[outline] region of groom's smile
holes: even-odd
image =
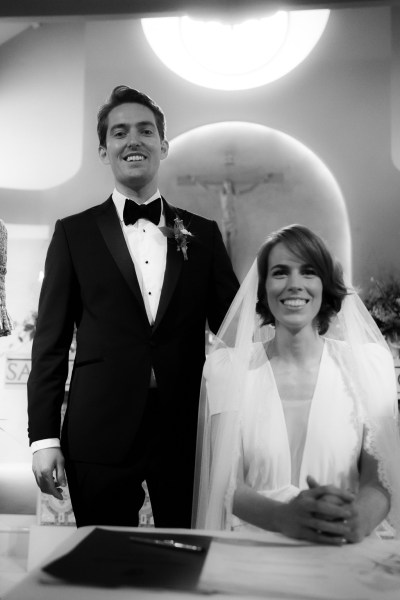
[[[168,156],[168,144],[167,140],[161,140],[153,112],[146,106],[135,103],[126,103],[118,106],[111,110],[108,116],[108,124],[105,147],[100,145],[99,155],[102,162],[111,166],[118,189],[129,196],[129,191],[145,187],[151,188],[151,194],[157,186],[157,178],[160,161]]]

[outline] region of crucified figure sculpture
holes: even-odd
[[[248,181],[242,181],[227,177],[219,181],[200,176],[191,175],[178,177],[178,184],[183,185],[199,185],[203,188],[208,191],[212,190],[218,192],[222,214],[222,225],[221,230],[228,254],[232,260],[232,257],[235,238],[237,234],[237,219],[235,203],[236,197],[248,194],[260,185],[274,181],[279,182],[283,180],[282,174],[270,173],[262,177],[258,177]]]

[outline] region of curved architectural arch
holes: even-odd
[[[259,247],[268,233],[282,226],[297,222],[306,225],[322,236],[343,266],[347,280],[351,282],[351,237],[347,209],[339,186],[330,170],[316,154],[299,141],[280,131],[259,124],[244,122],[223,122],[203,126],[184,133],[171,141],[168,160],[163,162],[160,177],[160,187],[170,199],[178,205],[216,220],[224,234],[238,276],[242,279],[249,267]]]

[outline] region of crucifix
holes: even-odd
[[[234,242],[237,232],[237,219],[235,205],[235,198],[249,193],[260,185],[274,182],[279,183],[283,183],[283,174],[279,173],[267,173],[264,175],[252,177],[250,176],[246,177],[241,174],[236,175],[233,171],[231,176],[218,178],[208,177],[204,175],[194,175],[178,176],[177,181],[179,185],[198,185],[208,191],[211,190],[218,193],[222,212],[222,233],[228,254],[232,260]],[[235,166],[233,154],[227,152],[226,156],[224,166],[229,168]]]

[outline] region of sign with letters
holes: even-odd
[[[31,369],[31,358],[26,356],[15,354],[17,355],[10,355],[6,357],[5,380],[5,386],[9,388],[26,385]],[[66,389],[68,389],[70,381],[74,359],[70,357],[69,364],[69,370],[66,385]]]

